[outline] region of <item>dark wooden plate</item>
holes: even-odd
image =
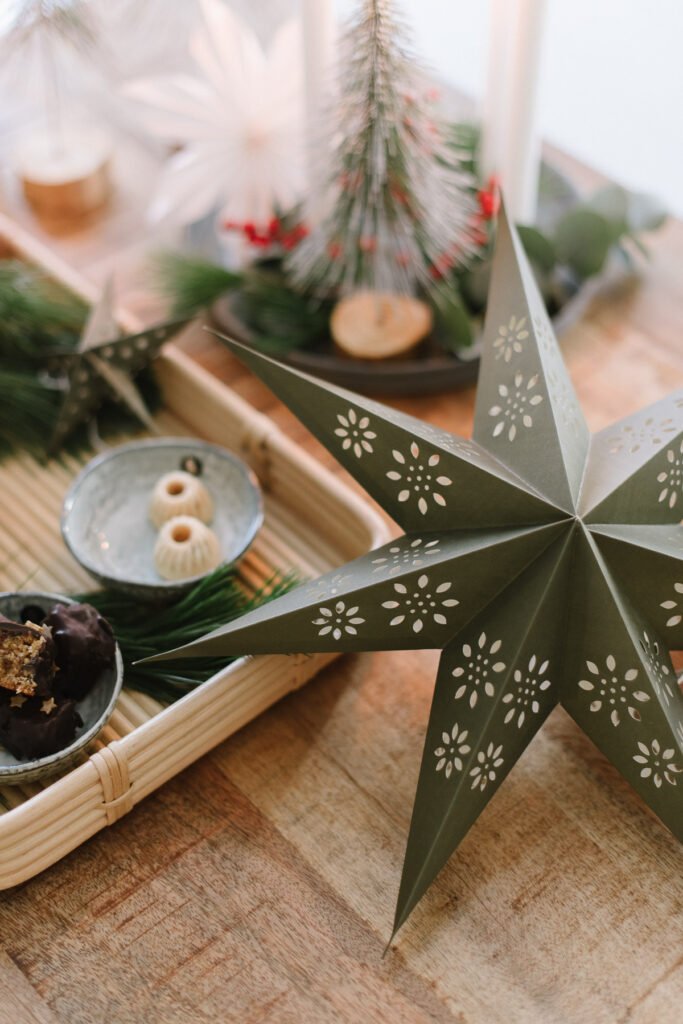
[[[478,341],[463,356],[445,353],[435,340],[428,338],[411,358],[373,362],[348,358],[341,355],[330,340],[310,349],[295,350],[276,357],[284,363],[340,386],[365,394],[400,396],[441,393],[466,388],[476,383],[479,368]],[[214,303],[210,311],[213,326],[219,331],[247,344],[254,344],[254,334],[236,313],[231,295],[227,293]],[[595,282],[591,282],[577,291],[552,321],[558,334],[571,322],[577,319],[589,298],[595,293]]]

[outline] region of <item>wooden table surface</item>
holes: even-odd
[[[683,860],[679,845],[560,708],[555,711],[385,955],[438,656],[437,651],[346,656],[138,806],[132,813],[30,883],[0,896],[0,1024],[215,1024],[219,1022],[410,1024],[432,1021],[447,1024],[679,1024],[683,1019]],[[653,257],[639,284],[625,284],[595,301],[564,339],[565,356],[591,426],[597,429],[683,384],[683,225],[674,221],[652,239]],[[334,462],[270,394],[209,337],[194,355],[330,466]],[[473,391],[397,402],[398,407],[467,436],[471,430]]]

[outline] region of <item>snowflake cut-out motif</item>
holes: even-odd
[[[454,770],[461,771],[463,766],[462,758],[471,752],[471,747],[467,744],[468,730],[460,730],[456,722],[449,732],[442,732],[442,744],[433,751],[437,759],[435,770],[439,772],[443,771],[446,778],[449,779]]]
[[[328,577],[324,577],[307,584],[305,588],[306,597],[316,601],[321,600],[328,600],[340,594],[348,582],[352,579],[351,574],[340,572]]]
[[[343,601],[337,601],[332,608],[324,606],[319,607],[319,617],[313,620],[313,625],[319,626],[318,635],[322,637],[331,634],[334,639],[338,640],[345,634],[353,636],[357,635],[357,626],[364,623],[365,619],[358,615],[359,607],[355,606],[348,607]]]
[[[442,457],[437,453],[432,453],[426,456],[422,455],[417,442],[411,442],[408,458],[395,448],[392,452],[393,459],[402,468],[389,470],[386,475],[390,480],[400,483],[401,488],[396,499],[402,503],[412,499],[417,501],[419,511],[424,515],[428,512],[428,496],[439,506],[445,507],[447,502],[440,489],[452,486],[452,480],[443,474],[437,474],[437,469]]]
[[[528,713],[539,714],[541,707],[539,700],[539,695],[549,689],[552,684],[550,679],[546,677],[549,666],[549,659],[540,660],[536,654],[532,654],[525,668],[515,668],[513,675],[516,688],[503,696],[503,703],[511,705],[508,709],[504,718],[504,725],[515,721],[518,728],[522,728]]]
[[[600,669],[594,660],[585,660],[590,678],[579,679],[578,686],[591,696],[590,711],[594,713],[608,711],[611,724],[616,727],[620,725],[624,710],[634,721],[641,721],[641,713],[636,704],[649,702],[650,696],[644,690],[632,688],[631,684],[635,683],[639,675],[638,669],[630,668],[621,674],[613,654],[607,654],[604,669]]]
[[[677,785],[676,775],[683,772],[683,768],[672,761],[675,756],[674,748],[663,749],[657,739],[653,739],[649,746],[641,741],[637,743],[639,753],[633,756],[633,760],[642,766],[639,776],[644,779],[651,779],[656,788],[660,788],[664,782],[673,786]]]
[[[554,359],[561,361],[561,355],[558,349],[553,330],[546,316],[538,314],[532,317],[533,326],[535,331],[539,349],[547,355]]]
[[[681,596],[674,599],[668,599],[660,603],[660,607],[669,612],[673,612],[666,621],[666,627],[674,627],[680,624],[683,619],[683,600]],[[675,582],[673,586],[675,594],[683,596],[683,582]]]
[[[670,510],[675,507],[681,494],[683,494],[683,439],[678,447],[667,449],[666,456],[667,466],[657,476],[657,484],[664,485],[660,490],[658,498],[659,503],[665,502]]]
[[[356,458],[360,459],[364,453],[372,454],[374,450],[372,443],[377,437],[376,431],[370,429],[370,418],[366,415],[359,416],[353,408],[349,408],[345,415],[338,412],[337,419],[339,425],[334,432],[336,436],[342,439],[342,449],[352,451]]]
[[[560,420],[575,436],[579,435],[581,424],[581,414],[573,391],[563,372],[549,368],[547,375],[548,388],[554,404],[559,414]]]
[[[418,569],[425,565],[429,556],[434,556],[440,554],[439,539],[426,539],[419,537],[413,539],[407,544],[397,543],[389,547],[385,554],[372,560],[374,573],[385,572],[388,576],[392,576],[406,568]]]
[[[652,685],[657,695],[662,697],[667,706],[673,700],[675,695],[674,686],[676,686],[672,671],[663,659],[658,640],[649,638],[648,633],[644,631],[640,640],[640,645],[649,665],[649,674]]]
[[[512,315],[506,324],[500,326],[493,345],[497,359],[502,359],[508,364],[514,355],[523,353],[523,344],[529,337],[529,333],[526,316],[516,317]]]
[[[502,744],[496,746],[490,741],[485,751],[479,751],[476,756],[477,762],[469,773],[472,779],[471,788],[483,791],[488,785],[496,780],[498,769],[504,764],[504,759],[501,755],[503,749]]]
[[[451,674],[459,683],[454,695],[456,701],[467,696],[467,702],[472,709],[476,706],[480,693],[492,699],[495,694],[494,676],[503,672],[506,667],[505,662],[495,658],[502,646],[502,642],[499,638],[489,643],[485,632],[481,632],[475,644],[465,643],[462,647],[462,655],[466,662],[455,667]]]
[[[492,436],[496,438],[505,432],[508,441],[513,442],[521,425],[528,430],[533,427],[534,422],[532,414],[533,409],[543,401],[543,395],[536,390],[539,383],[539,375],[535,374],[526,379],[522,373],[516,373],[513,379],[512,386],[501,382],[498,386],[498,393],[500,401],[489,408],[489,416],[497,420],[493,429]]]
[[[414,587],[410,589],[403,583],[394,583],[395,598],[382,602],[382,608],[397,612],[391,619],[389,625],[393,627],[399,626],[408,620],[414,633],[421,633],[426,622],[431,621],[440,626],[445,626],[448,620],[442,609],[451,609],[460,603],[457,599],[443,596],[451,591],[452,581],[445,581],[435,585],[430,585],[428,574],[421,574]]]
[[[610,441],[611,446],[608,450],[610,455],[635,454],[644,447],[652,446],[659,447],[669,439],[671,435],[677,432],[673,417],[667,417],[663,419],[649,416],[640,423],[626,423],[616,435]]]

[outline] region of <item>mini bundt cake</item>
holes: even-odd
[[[205,485],[195,476],[188,472],[178,470],[166,474],[159,479],[153,491],[149,512],[152,523],[158,529],[171,518],[181,515],[192,516],[206,523],[210,523],[213,517],[213,502]]]
[[[154,562],[159,575],[168,580],[182,580],[205,573],[216,567],[221,562],[221,552],[219,542],[214,532],[197,518],[187,515],[180,515],[168,520],[160,530],[154,550]]]

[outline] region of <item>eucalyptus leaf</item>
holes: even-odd
[[[555,239],[555,245],[558,259],[568,265],[584,278],[600,272],[604,266],[613,238],[612,228],[605,217],[591,209],[584,208],[575,210],[565,215],[558,224]]]
[[[434,319],[434,337],[442,347],[449,351],[454,351],[471,345],[473,341],[472,324],[468,313],[456,288],[451,285],[443,285],[437,289],[432,289],[431,296],[433,301]]]
[[[553,243],[541,231],[533,227],[519,225],[517,230],[527,255],[534,264],[544,271],[551,271],[555,265],[557,259]]]
[[[611,184],[601,188],[592,195],[588,201],[587,208],[601,215],[606,220],[610,227],[612,238],[612,242],[616,242],[619,238],[629,230],[628,218],[629,204],[629,193],[622,186]]]
[[[489,285],[491,269],[491,260],[482,260],[473,265],[467,272],[461,275],[460,284],[461,292],[468,306],[475,312],[480,311],[485,308]]]

